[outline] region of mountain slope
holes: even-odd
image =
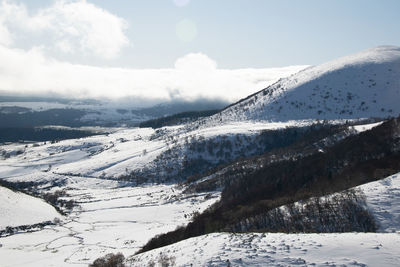
[[[383,266],[397,267],[400,260],[398,249],[400,242],[400,235],[395,233],[378,234],[374,233],[346,233],[316,234],[246,233],[242,234],[234,233],[214,233],[189,239],[128,258],[127,265],[132,267],[141,266],[152,266],[156,262],[163,262],[169,266],[174,266],[170,263],[175,263],[175,266],[213,266],[223,267],[230,266],[255,266],[259,267],[268,266],[272,267],[289,266]]]
[[[209,122],[225,122],[230,121],[253,120],[283,121],[303,119],[346,119],[376,117],[384,118],[390,116],[397,116],[400,111],[398,100],[400,96],[400,47],[390,46],[382,46],[363,51],[359,53],[334,60],[321,65],[310,67],[291,76],[280,80],[274,84],[228,107],[220,113],[208,118]]]
[[[214,233],[184,240],[174,244],[129,257],[127,261],[128,266],[144,266],[161,259],[165,262],[174,262],[178,266],[188,266],[192,264],[196,266],[227,266],[227,259],[234,266],[290,266],[295,265],[306,266],[310,265],[325,266],[336,266],[340,265],[349,266],[397,266],[400,260],[398,249],[400,242],[400,236],[398,232],[400,228],[400,212],[398,203],[400,199],[400,172],[378,181],[368,183],[355,188],[364,192],[367,205],[381,227],[378,233],[345,233],[315,234],[293,233],[288,234],[276,233]]]
[[[258,170],[251,172],[246,172],[247,167],[243,168],[244,172],[239,176],[227,183],[222,191],[221,200],[210,209],[199,215],[187,226],[154,238],[142,248],[141,252],[170,244],[188,238],[217,231],[235,231],[236,227],[229,226],[246,221],[248,229],[259,230],[270,232],[270,224],[253,224],[250,219],[258,215],[262,216],[273,208],[313,197],[317,197],[351,188],[358,185],[383,178],[400,171],[399,161],[400,157],[400,117],[389,121],[359,134],[350,136],[332,146],[299,159],[283,155],[286,160],[277,161],[274,159],[270,164],[255,166]]]

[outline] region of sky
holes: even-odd
[[[0,0],[0,92],[16,94],[35,94],[66,95],[83,98],[92,97],[124,98],[128,96],[150,102],[161,102],[176,99],[193,100],[197,98],[219,98],[232,102],[263,88],[280,78],[294,73],[308,65],[314,65],[379,45],[400,45],[400,0],[304,0],[300,1],[278,0],[168,0],[39,0],[32,1],[10,0]]]

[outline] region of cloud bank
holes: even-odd
[[[0,86],[1,90],[16,94],[63,96],[81,98],[110,98],[115,99],[127,97],[140,98],[150,102],[162,102],[174,100],[182,100],[193,101],[199,98],[226,100],[230,102],[235,101],[265,87],[280,78],[295,73],[305,66],[294,66],[282,68],[256,69],[239,69],[233,70],[217,69],[215,61],[200,53],[187,55],[177,60],[174,68],[166,69],[131,69],[98,67],[61,62],[45,56],[40,49],[32,49],[28,51],[9,48],[0,45]]]
[[[45,96],[55,96],[73,98],[85,98],[132,99],[144,105],[176,100],[193,101],[200,99],[220,100],[233,102],[267,86],[280,78],[297,72],[306,66],[295,66],[283,68],[255,69],[219,69],[216,62],[203,53],[190,53],[176,60],[174,67],[162,69],[137,69],[104,67],[76,64],[55,58],[51,52],[84,55],[90,54],[95,57],[109,59],[117,57],[123,48],[130,43],[125,34],[127,24],[125,20],[84,0],[71,1],[59,0],[47,7],[32,12],[24,5],[5,0],[0,3],[0,93],[16,95]],[[190,1],[177,1],[176,4],[186,4]],[[20,44],[25,42],[31,45],[25,46]]]

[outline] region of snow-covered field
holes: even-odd
[[[57,226],[49,226],[39,232],[17,234],[0,239],[0,258],[1,266],[85,266],[96,258],[111,252],[121,252],[127,257],[134,254],[149,238],[157,234],[172,230],[177,226],[187,223],[194,211],[200,211],[218,199],[220,194],[188,196],[184,199],[179,188],[167,185],[157,185],[141,187],[124,187],[116,182],[94,178],[70,177],[66,187],[72,198],[78,200],[81,207],[68,216]],[[234,266],[398,266],[400,262],[400,226],[398,204],[400,200],[399,186],[400,182],[400,173],[379,181],[370,183],[359,187],[365,192],[368,205],[381,224],[381,233],[310,234],[241,234],[217,233],[190,239],[136,256],[129,257],[128,265],[137,266],[145,266],[152,262],[157,263],[162,256],[165,261],[173,261],[178,266],[227,266],[227,259]]]
[[[53,192],[63,189],[69,196],[64,198],[75,200],[79,206],[74,209],[71,214],[61,218],[61,223],[55,226],[47,226],[40,231],[16,234],[0,239],[0,266],[86,266],[98,257],[111,252],[120,252],[129,255],[136,251],[155,235],[170,231],[189,222],[195,212],[200,212],[219,199],[220,192],[191,195],[182,194],[183,189],[173,185],[156,185],[134,186],[128,182],[120,182],[112,178],[126,172],[127,165],[130,169],[141,168],[166,149],[164,140],[151,138],[156,132],[152,129],[126,129],[109,134],[71,140],[66,140],[55,143],[17,144],[8,144],[0,147],[3,156],[0,162],[0,178],[10,182],[38,182],[38,190],[42,192]],[[1,227],[19,225],[9,218],[4,218]],[[8,212],[14,208],[10,201],[1,206],[2,212]],[[166,130],[175,133],[180,127],[172,127]],[[50,218],[41,216],[37,223]],[[21,224],[32,222],[27,217]],[[21,194],[23,199],[31,197]],[[42,203],[53,210],[52,206]],[[51,215],[50,221],[57,216]],[[35,213],[38,218],[41,213]],[[28,205],[33,210],[34,206]]]
[[[75,200],[79,206],[75,208],[56,225],[50,225],[39,231],[20,233],[0,238],[0,266],[86,266],[95,259],[108,253],[122,252],[127,258],[132,255],[151,238],[158,234],[165,233],[189,222],[195,212],[200,212],[219,199],[220,192],[186,195],[181,192],[185,189],[174,184],[155,185],[147,184],[140,186],[114,179],[128,171],[142,168],[166,150],[185,143],[186,137],[200,136],[206,139],[226,135],[242,134],[250,137],[264,129],[276,129],[294,125],[309,125],[309,121],[270,124],[264,123],[235,122],[219,127],[201,127],[194,129],[182,126],[162,128],[160,133],[152,129],[123,129],[109,134],[52,143],[20,144],[1,145],[0,177],[8,182],[26,181],[37,182],[39,192],[52,192],[63,189],[68,195],[64,198]],[[227,266],[227,259],[235,266],[280,266],[297,265],[338,266],[342,265],[355,266],[398,266],[400,262],[399,206],[400,202],[400,173],[380,181],[361,186],[367,197],[367,202],[380,224],[381,233],[311,234],[240,234],[218,233],[195,238],[129,258],[128,264],[135,266],[145,266],[152,261],[157,263],[161,252],[165,260],[174,260],[177,266]],[[355,131],[361,132],[377,125],[356,126]],[[13,210],[10,203],[2,203],[2,210]],[[0,227],[20,224],[5,220]],[[54,219],[54,214],[48,214],[38,220]],[[54,209],[39,200],[35,199],[47,207],[46,212]],[[23,195],[20,199],[31,198]],[[26,225],[28,218],[23,218]]]
[[[182,195],[180,189],[171,185],[157,185],[141,187],[132,187],[115,182],[93,178],[69,177],[65,187],[71,199],[75,199],[80,206],[67,216],[63,218],[60,224],[56,226],[47,226],[42,230],[30,233],[22,233],[0,238],[0,266],[86,266],[98,257],[111,252],[121,252],[127,255],[134,253],[152,237],[158,234],[173,230],[178,226],[186,224],[195,212],[200,212],[220,198],[218,192],[212,194]]]
[[[149,139],[154,130],[150,129],[134,129],[130,130],[122,130],[109,135],[102,135],[79,139],[66,140],[56,143],[51,144],[50,142],[25,145],[26,144],[16,144],[4,145],[0,149],[11,156],[7,159],[0,162],[0,176],[4,178],[20,177],[23,173],[29,176],[36,172],[40,172],[42,179],[47,175],[44,171],[57,174],[71,173],[77,175],[97,177],[103,174],[103,171],[109,170],[112,175],[120,175],[124,173],[127,166],[133,168],[140,167],[161,152],[164,146],[162,142],[154,141],[150,142]],[[147,150],[144,156],[143,149]]]

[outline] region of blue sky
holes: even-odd
[[[170,67],[177,58],[191,52],[203,52],[217,61],[219,66],[224,68],[269,67],[303,64],[318,64],[331,59],[382,44],[400,45],[400,1],[396,0],[305,0],[301,1],[283,0],[189,0],[186,5],[179,7],[171,0],[135,0],[131,1],[121,0],[87,0],[90,2],[128,21],[126,33],[132,44],[121,52],[122,57],[104,64],[127,66],[139,68],[157,68]],[[197,29],[197,35],[191,42],[182,42],[176,35],[176,25],[183,19],[192,21]],[[52,1],[21,1],[34,8],[41,8],[53,2]]]
[[[400,45],[400,1],[396,0],[181,0],[40,0],[31,1],[11,0],[0,0],[0,91],[28,93],[64,94],[72,90],[81,97],[130,96],[148,99],[157,94],[157,101],[170,100],[172,96],[187,99],[209,96],[226,98],[227,90],[235,93],[227,100],[232,101],[263,88],[278,78],[292,74],[303,67],[296,67],[271,71],[266,68],[302,65],[313,65],[380,45]],[[94,80],[100,80],[99,84],[93,84]],[[185,77],[181,74],[184,65]],[[200,68],[203,76],[198,74]]]

